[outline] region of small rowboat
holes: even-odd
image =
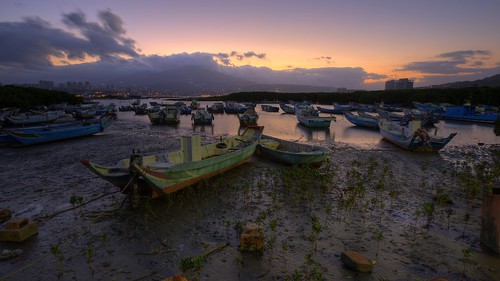
[[[263,135],[260,141],[257,149],[257,153],[262,156],[282,163],[291,165],[302,164],[309,164],[318,168],[323,163],[330,153],[329,149],[325,147],[285,140],[265,135]]]

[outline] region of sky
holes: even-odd
[[[420,87],[457,81],[474,80],[500,74],[500,0],[421,0],[417,1],[395,0],[313,0],[309,1],[293,0],[282,1],[272,0],[141,0],[0,0],[0,83],[31,83],[47,79],[90,79],[108,74],[124,74],[137,70],[161,71],[184,65],[198,65],[259,82],[303,84],[373,90],[383,89],[386,80],[409,78],[415,81],[414,86]]]

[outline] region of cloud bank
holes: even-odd
[[[437,55],[435,59],[427,61],[411,62],[403,66],[399,71],[410,71],[422,73],[423,77],[420,82],[430,85],[463,80],[475,80],[500,73],[500,68],[498,63],[492,67],[486,67],[491,60],[492,54],[490,51],[482,50],[465,50],[461,51],[450,52]]]
[[[81,10],[61,15],[65,29],[57,28],[39,17],[31,17],[19,22],[0,22],[0,41],[3,45],[0,49],[0,83],[6,84],[15,83],[36,83],[40,80],[52,80],[56,82],[77,81],[89,81],[93,84],[122,82],[126,84],[126,78],[141,74],[147,80],[148,74],[159,74],[189,66],[195,66],[260,84],[284,84],[309,85],[327,87],[344,87],[352,89],[364,89],[376,86],[379,90],[388,76],[383,74],[369,73],[361,67],[329,67],[308,69],[298,68],[277,71],[266,67],[236,66],[246,59],[268,60],[267,54],[251,51],[242,52],[234,50],[226,53],[208,53],[204,52],[172,54],[167,56],[153,55],[144,55],[136,46],[136,41],[128,37],[124,22],[120,17],[109,10],[98,11],[98,22],[89,21]],[[412,62],[402,66],[399,70],[425,74],[418,84],[451,79],[458,80],[456,76],[471,78],[475,76],[482,77],[499,73],[499,67],[485,68],[486,62],[493,56],[488,50],[467,50],[440,54],[431,60]],[[335,63],[330,55],[313,58],[329,64]],[[364,80],[379,81],[379,84],[366,84]]]

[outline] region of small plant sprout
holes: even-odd
[[[203,255],[198,256],[185,258],[180,261],[180,265],[179,267],[181,271],[188,275],[195,280],[200,280],[201,274],[201,272],[203,268],[205,263],[205,259]]]
[[[311,234],[311,238],[314,244],[314,250],[318,249],[317,248],[317,240],[319,235],[322,231],[322,227],[320,223],[319,219],[316,214],[313,213],[311,216],[311,228],[312,232]]]
[[[56,259],[56,267],[58,278],[58,279],[62,277],[63,273],[63,266],[64,256],[62,252],[59,248],[59,245],[51,245],[51,252],[54,256]]]
[[[378,258],[379,251],[380,247],[380,242],[383,237],[383,232],[380,230],[375,230],[374,234],[376,239],[377,239],[377,243],[376,258]]]
[[[464,219],[463,217],[464,221],[463,234],[461,235],[465,237],[465,229],[468,222],[470,218],[470,214],[468,211],[466,214],[465,212]]]
[[[466,263],[468,259],[470,256],[470,248],[463,248],[462,251],[463,261],[462,259],[463,263],[463,274],[465,277],[466,271]]]
[[[445,211],[447,218],[447,230],[449,230],[450,226],[450,219],[454,212],[453,209],[449,208],[448,207]]]
[[[85,251],[85,255],[87,260],[88,266],[92,274],[92,276],[94,275],[94,271],[92,266],[94,253],[93,249],[91,245],[89,245],[83,250]]]

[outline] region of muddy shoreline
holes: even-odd
[[[486,253],[479,241],[481,201],[480,194],[470,199],[456,172],[462,165],[477,162],[492,163],[491,151],[497,146],[451,146],[436,154],[417,154],[403,151],[388,144],[375,151],[341,143],[328,144],[332,150],[329,163],[318,170],[298,169],[280,165],[255,156],[247,163],[222,175],[187,188],[163,200],[153,200],[138,210],[130,209],[123,194],[115,193],[115,188],[87,171],[79,162],[79,158],[89,158],[102,163],[111,163],[130,154],[130,148],[140,148],[144,153],[178,148],[178,141],[170,136],[161,136],[123,122],[119,134],[113,132],[68,142],[21,148],[0,148],[2,156],[0,207],[12,210],[15,216],[27,217],[38,222],[40,234],[21,244],[0,242],[0,249],[22,249],[23,253],[15,258],[0,261],[0,280],[160,280],[181,272],[179,266],[182,259],[200,255],[222,244],[229,244],[207,257],[199,273],[184,273],[205,280],[424,280],[441,276],[450,280],[500,280],[500,258]],[[239,252],[239,228],[247,222],[255,222],[263,227],[267,240],[267,246],[263,256]],[[368,274],[355,273],[343,267],[340,261],[340,253],[345,250],[359,251],[376,262],[373,272]],[[51,214],[71,208],[71,196],[81,196],[84,203],[101,196],[103,197],[74,210],[67,211],[48,219]],[[313,215],[318,218],[321,231],[314,234],[311,221]],[[436,195],[446,194],[451,201],[437,203]],[[426,216],[423,209],[433,201],[432,215]],[[216,137],[204,135],[201,142],[211,142]]]

